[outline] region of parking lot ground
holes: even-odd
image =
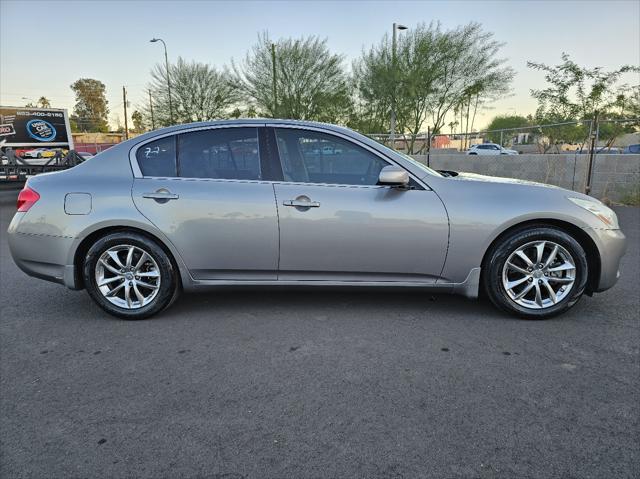
[[[618,285],[608,292],[584,299],[567,314],[549,321],[526,321],[504,316],[487,303],[446,296],[432,296],[416,291],[237,289],[183,296],[171,309],[154,319],[130,323],[108,317],[82,293],[24,276],[10,260],[5,233],[14,205],[2,205],[0,357],[0,476],[8,478],[118,478],[122,477],[181,478],[361,477],[366,478],[627,478],[640,477],[640,372],[639,355],[640,209],[616,208],[630,243]]]

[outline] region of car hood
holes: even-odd
[[[459,172],[456,176],[452,177],[452,179],[460,181],[474,181],[496,183],[517,184],[522,185],[544,187],[552,189],[563,189],[557,186],[542,183],[525,180],[510,178],[496,177],[466,172]]]

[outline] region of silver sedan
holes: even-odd
[[[118,145],[67,171],[31,177],[19,197],[18,210],[9,226],[9,244],[15,263],[27,274],[86,291],[107,312],[126,319],[146,318],[168,307],[182,291],[224,285],[399,286],[477,297],[482,291],[502,310],[527,318],[547,318],[567,310],[583,296],[611,288],[619,277],[618,266],[626,244],[614,212],[597,200],[575,192],[535,183],[465,174],[441,174],[350,129],[323,124],[276,120],[238,120],[182,125],[151,132]]]

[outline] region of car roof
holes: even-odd
[[[354,131],[348,128],[328,123],[309,121],[284,119],[262,118],[241,118],[230,120],[220,120],[201,122],[195,122],[171,126],[151,131],[139,136],[135,137],[135,140],[146,140],[162,134],[172,133],[190,129],[197,128],[231,125],[255,125],[256,127],[265,125],[269,126],[284,125],[289,125],[305,127],[314,127],[337,132],[348,133],[353,135]]]

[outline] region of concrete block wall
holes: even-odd
[[[435,169],[469,172],[486,175],[521,179],[556,185],[574,191],[584,192],[588,167],[589,156],[572,154],[536,154],[481,156],[458,154],[438,154],[430,155],[430,166]],[[617,202],[621,201],[640,186],[640,155],[626,155],[618,154],[610,155],[600,154],[595,157],[592,176],[592,196]],[[426,164],[426,155],[413,155],[415,159]]]

